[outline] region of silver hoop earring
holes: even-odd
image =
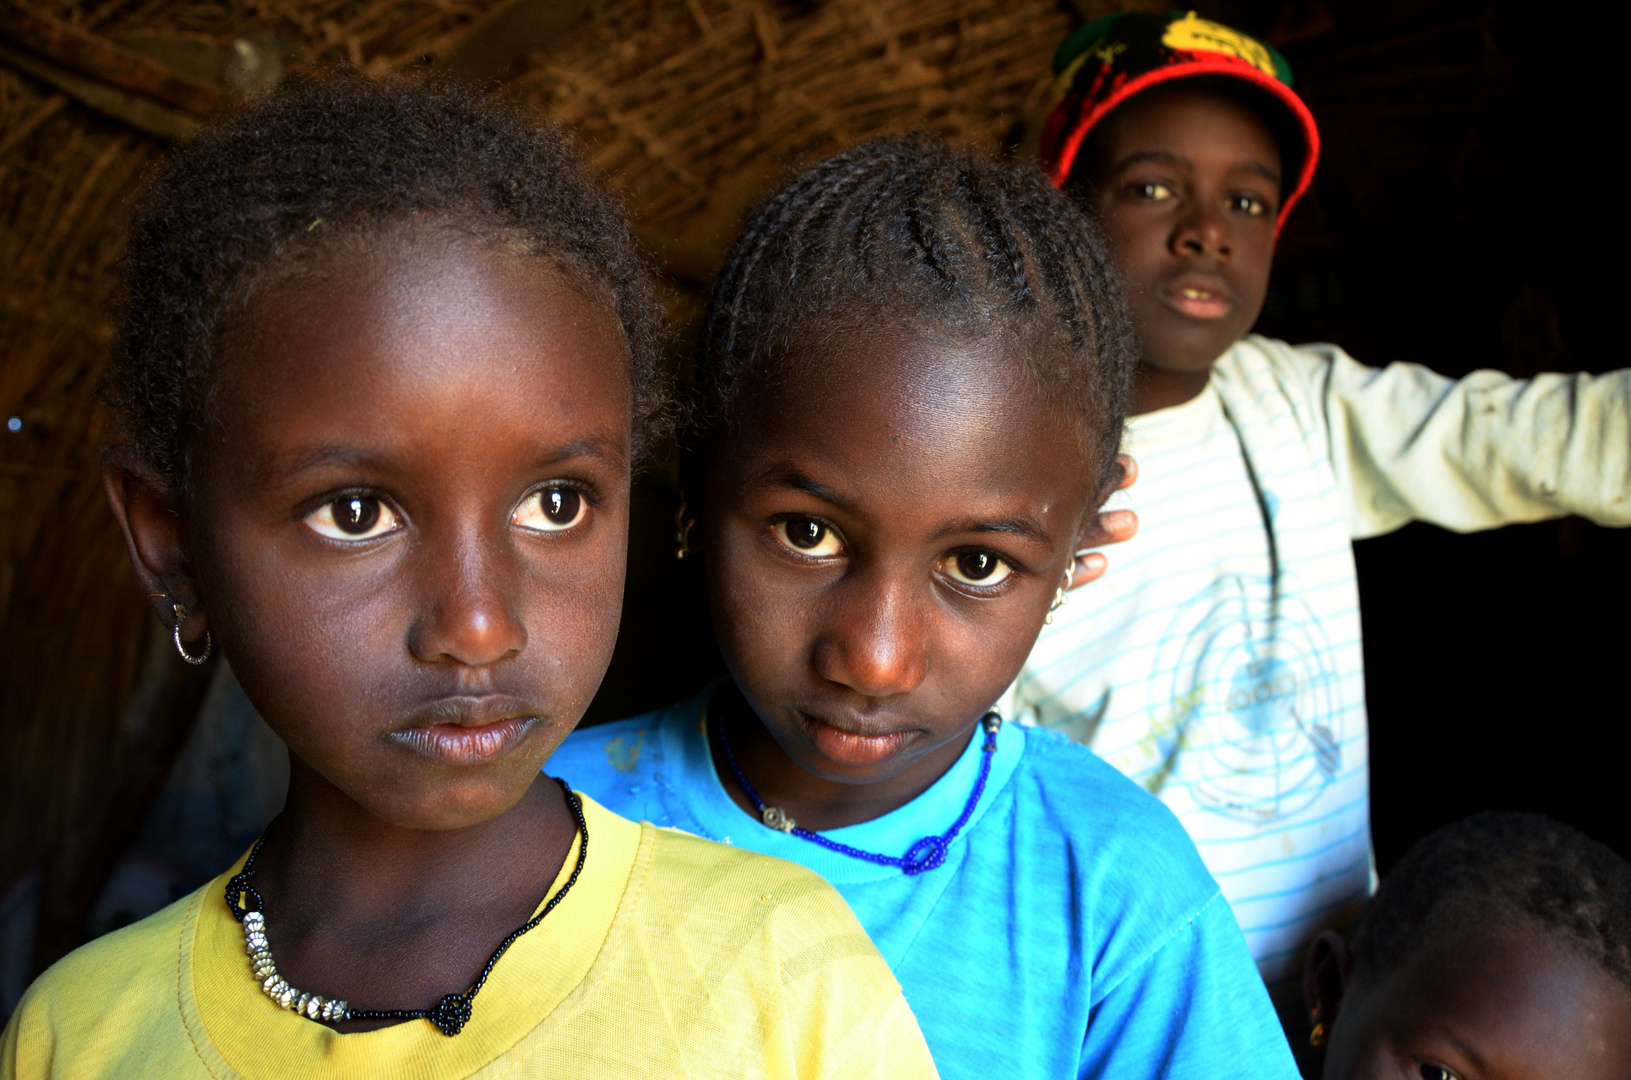
[[[1054,597],[1044,621],[1046,625],[1052,624],[1055,611],[1064,605],[1068,597],[1068,593],[1076,562],[1074,555],[1073,555],[1064,572],[1062,583],[1057,589]]]
[[[180,629],[188,614],[186,606],[176,601],[173,605],[175,620],[173,627],[173,639],[176,650],[183,660],[192,665],[203,665],[212,654],[213,642],[210,632],[206,631],[205,645],[201,654],[195,655],[189,654],[180,637]]]

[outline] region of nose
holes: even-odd
[[[883,575],[851,574],[836,591],[825,630],[816,642],[813,661],[817,673],[824,679],[845,686],[865,696],[881,698],[907,693],[922,685],[927,673],[928,623],[932,601],[926,592],[927,582],[917,583],[910,573],[896,573],[881,581]]]
[[[416,576],[416,587],[423,606],[409,633],[409,646],[415,658],[428,663],[453,663],[478,668],[520,654],[527,643],[526,629],[513,604],[518,575],[511,550],[500,540],[468,535],[451,545],[426,544],[426,549],[441,547],[442,555],[428,558],[422,574]]]
[[[1197,202],[1192,204],[1179,220],[1170,240],[1170,245],[1174,254],[1194,258],[1227,259],[1231,252],[1232,245],[1223,216],[1216,208]]]

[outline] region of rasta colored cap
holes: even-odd
[[[1312,181],[1318,156],[1319,135],[1311,113],[1291,87],[1292,77],[1289,65],[1277,50],[1229,27],[1200,18],[1191,10],[1160,14],[1122,11],[1081,27],[1063,42],[1054,56],[1054,104],[1045,121],[1041,141],[1041,163],[1055,187],[1063,187],[1090,130],[1120,104],[1152,86],[1178,79],[1201,76],[1220,76],[1244,80],[1284,106],[1293,120],[1302,139],[1301,160],[1295,163],[1295,180],[1288,184],[1276,224],[1278,228]]]

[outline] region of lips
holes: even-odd
[[[1228,315],[1235,305],[1232,293],[1222,281],[1209,275],[1184,274],[1167,285],[1161,292],[1162,299],[1170,306],[1181,313],[1197,319],[1216,319]]]
[[[821,755],[836,764],[857,767],[871,766],[888,759],[900,750],[910,736],[910,730],[876,730],[877,725],[850,718],[825,719],[799,710],[797,716],[808,737]]]
[[[486,764],[502,758],[515,748],[541,721],[535,708],[518,699],[496,696],[457,696],[440,699],[419,710],[405,726],[388,734],[391,740],[439,764],[456,767]]]

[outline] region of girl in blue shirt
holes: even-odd
[[[690,702],[569,737],[555,765],[612,810],[796,861],[824,875],[846,898],[900,979],[944,1077],[1295,1077],[1291,1058],[1231,911],[1170,811],[1081,746],[1003,722],[993,708],[1020,669],[1050,609],[1094,569],[1074,553],[1104,539],[1098,508],[1124,475],[1117,457],[1135,355],[1120,293],[1097,232],[1035,171],[953,152],[936,138],[910,137],[873,141],[813,167],[755,213],[729,256],[712,299],[699,357],[698,519],[681,525],[681,555],[694,543],[705,558],[714,625],[731,678]]]

